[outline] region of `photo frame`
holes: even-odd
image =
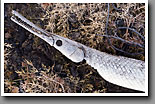
[[[44,2],[40,1],[29,1],[23,2],[18,0],[12,1],[8,0],[2,1],[1,12],[1,80],[1,96],[148,96],[148,18],[148,0],[136,0],[122,1],[120,0],[116,1],[112,0],[104,2],[100,0],[96,1],[89,0],[76,2],[76,1],[63,0],[55,1],[45,0]],[[23,21],[22,24],[26,23],[23,18],[25,17],[33,23],[35,23],[37,27],[27,22],[30,26],[27,30],[10,20],[13,15],[17,16],[21,15]],[[48,41],[49,38],[34,36],[30,30],[29,32],[30,27],[34,33],[47,35],[48,34],[53,35],[55,41]],[[99,70],[103,63],[99,58],[104,55],[101,53],[105,53],[105,57],[101,59],[108,60],[103,68],[107,68],[108,70],[104,72]],[[92,49],[94,53],[92,57],[87,58],[88,49]],[[134,89],[126,88],[122,86],[128,87],[129,85],[123,84],[126,82],[134,83],[132,85]],[[139,85],[143,80],[144,79],[145,88],[140,88]],[[127,79],[123,79],[124,77],[117,78],[121,72],[121,76],[129,77]],[[136,90],[136,88],[144,89],[142,91]],[[60,47],[65,44],[63,51]],[[120,69],[124,71],[116,71],[123,65]],[[129,72],[135,69],[135,73]],[[75,51],[73,53],[68,55],[71,51]],[[140,72],[145,72],[144,76]],[[130,76],[134,75],[134,78],[130,78]],[[130,70],[126,69],[128,65]],[[58,41],[62,39],[66,41]],[[138,72],[136,68],[140,68]],[[45,29],[43,31],[39,28]],[[118,60],[125,60],[123,61],[116,61]],[[131,61],[134,61],[129,65]],[[72,58],[71,56],[75,54]]]

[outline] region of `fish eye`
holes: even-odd
[[[62,41],[61,40],[57,40],[56,43],[57,46],[62,46]]]

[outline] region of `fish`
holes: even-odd
[[[122,56],[118,56],[109,54],[105,52],[102,52],[98,50],[91,48],[78,42],[72,40],[53,33],[47,32],[49,31],[44,30],[33,23],[31,22],[15,10],[12,10],[12,15],[11,20],[17,24],[21,26],[28,31],[42,39],[62,53],[65,56],[73,62],[76,63],[82,62],[84,59],[86,62],[86,63],[95,69],[96,69],[103,79],[107,81],[116,85],[131,89],[145,92],[145,61],[135,59]]]

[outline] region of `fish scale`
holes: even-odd
[[[85,54],[87,55],[85,59],[88,64],[98,71],[101,76],[106,80],[112,83],[132,89],[143,91],[145,91],[145,62],[143,61],[130,58],[120,56],[116,56],[112,55],[102,52],[99,51],[88,47],[84,49],[88,49],[85,51],[89,53]],[[134,64],[134,67],[131,66]],[[97,57],[95,57],[96,55],[97,53]],[[96,64],[97,63],[99,64]]]

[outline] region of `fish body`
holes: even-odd
[[[145,62],[143,61],[134,59],[121,56],[116,56],[108,54],[104,52],[101,52],[95,49],[89,48],[85,48],[87,49],[86,52],[87,52],[86,55],[85,59],[88,64],[94,68],[97,69],[98,73],[106,80],[114,84],[128,88],[141,91],[145,91]]]

